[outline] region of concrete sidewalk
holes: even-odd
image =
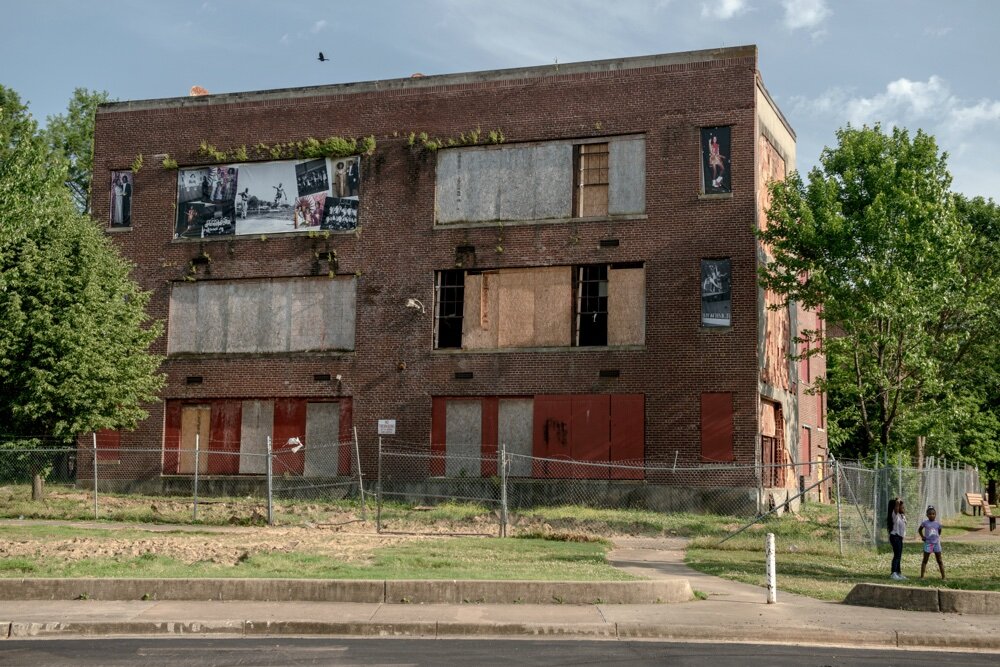
[[[0,612],[0,638],[106,635],[163,635],[196,634],[237,636],[288,635],[461,637],[465,636],[548,637],[557,636],[616,639],[645,638],[691,641],[793,643],[797,644],[966,649],[1000,651],[1000,620],[995,616],[976,616],[854,607],[779,592],[778,604],[767,605],[763,589],[696,573],[683,565],[684,540],[645,539],[621,539],[611,557],[616,566],[653,579],[687,577],[693,588],[708,594],[708,600],[671,604],[524,605],[520,604],[408,604],[297,602],[112,601],[28,601],[4,604]]]

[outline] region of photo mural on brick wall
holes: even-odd
[[[701,260],[701,294],[702,326],[731,326],[731,261],[727,259]]]
[[[727,126],[701,128],[701,144],[703,179],[702,189],[705,194],[717,194],[728,193],[732,192],[731,177],[731,128]]]
[[[360,157],[332,159],[291,160],[227,165],[178,170],[178,200],[175,238],[200,238],[223,235],[265,235],[308,230],[348,231],[356,229],[358,222],[360,180]]]
[[[131,227],[131,218],[133,187],[133,174],[131,170],[126,171],[112,171],[110,187],[111,205],[111,218],[110,223],[111,227]]]

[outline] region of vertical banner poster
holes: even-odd
[[[708,327],[731,326],[731,260],[727,259],[701,260],[701,325]]]
[[[202,238],[210,236],[227,235],[233,234],[235,229],[235,202],[239,167],[231,165],[225,165],[193,169],[183,169],[178,171],[178,200],[175,238]]]
[[[732,193],[731,176],[731,127],[727,126],[716,127],[701,128],[701,145],[703,180],[702,189],[705,194]]]
[[[111,214],[110,227],[131,227],[132,198],[133,190],[133,173],[129,170],[124,171],[112,171],[110,187],[111,204],[110,208]]]
[[[327,197],[324,206],[321,228],[325,230],[338,231],[345,231],[357,229],[358,223],[360,184],[360,157],[353,157],[330,160],[332,168],[331,191],[331,196]]]

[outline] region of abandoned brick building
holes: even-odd
[[[821,475],[826,453],[823,396],[808,390],[825,371],[822,356],[795,360],[796,331],[822,325],[815,314],[792,308],[769,309],[777,300],[757,287],[757,266],[768,257],[753,231],[766,220],[767,183],[795,169],[795,135],[761,82],[755,46],[621,59],[292,89],[104,104],[96,117],[95,164],[95,210],[151,295],[150,314],[167,325],[154,351],[166,355],[163,397],[135,431],[101,434],[100,448],[151,449],[146,474],[259,476],[268,436],[278,451],[302,443],[285,465],[301,474],[347,474],[354,450],[343,447],[334,463],[311,455],[318,444],[350,440],[356,427],[363,468],[374,467],[378,420],[395,420],[395,440],[443,454],[425,475],[495,475],[497,447],[526,456],[599,462],[624,461],[710,470],[717,465],[721,481],[732,464],[817,463],[809,468],[767,469],[722,484],[781,489]],[[558,476],[546,466],[520,465],[510,473],[526,477]],[[670,483],[668,476],[632,472],[627,480]],[[196,435],[207,455],[188,456]],[[596,477],[615,475],[595,466]]]

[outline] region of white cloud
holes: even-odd
[[[317,33],[321,31],[326,28],[328,22],[324,19],[316,21],[313,25],[310,30],[313,33]]]
[[[933,37],[942,37],[946,35],[952,31],[952,26],[942,26],[940,27],[928,27],[924,29],[924,34]]]
[[[721,20],[728,20],[746,11],[748,8],[746,0],[715,0],[714,2],[702,4],[701,14],[703,18],[713,18]]]
[[[1000,171],[985,166],[982,156],[1000,153],[1000,99],[965,99],[953,92],[947,80],[937,75],[933,75],[922,81],[900,78],[887,84],[883,91],[869,96],[859,95],[855,89],[831,88],[812,100],[800,97],[791,99],[791,119],[806,117],[811,122],[817,119],[828,120],[837,125],[851,124],[857,126],[880,123],[886,131],[894,127],[904,127],[914,134],[919,128],[935,136],[941,149],[948,152],[956,189],[971,194],[992,194],[1000,180]]]
[[[826,5],[826,0],[781,0],[785,10],[784,19],[784,26],[790,30],[817,28],[831,13],[831,11]]]

